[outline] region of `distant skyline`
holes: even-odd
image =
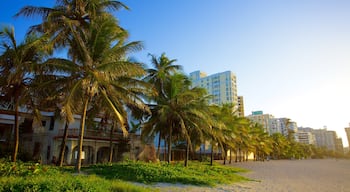
[[[183,65],[185,74],[199,69],[208,75],[229,70],[237,75],[238,95],[244,95],[245,115],[249,115],[252,111],[261,110],[276,117],[286,117],[296,122],[298,126],[309,127],[317,129],[327,126],[327,130],[335,130],[343,140],[343,145],[348,146],[347,140],[344,128],[349,126],[350,92],[350,13],[348,9],[350,5],[350,1],[344,0],[267,0],[263,1],[255,0],[238,0],[234,1],[226,0],[167,0],[127,0],[121,1],[130,7],[130,11],[121,10],[115,14],[122,26],[130,32],[130,41],[143,41],[145,46],[144,50],[134,56],[142,62],[149,64],[150,60],[148,53],[161,55],[164,51],[169,58],[178,60],[177,64]],[[29,25],[40,22],[40,18],[11,18],[23,5],[50,6],[56,1],[38,0],[20,0],[15,3],[8,1],[1,1],[1,18],[0,23],[14,24],[18,39],[23,37]]]

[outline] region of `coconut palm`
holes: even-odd
[[[81,114],[78,159],[76,170],[80,172],[81,162],[81,156],[86,114],[92,101],[103,100],[103,106],[107,106],[113,113],[124,134],[127,135],[126,123],[124,113],[126,105],[132,105],[135,107],[144,107],[142,100],[138,94],[144,90],[138,78],[146,74],[142,64],[125,59],[126,55],[143,47],[139,42],[124,43],[124,41],[120,41],[120,34],[116,34],[114,29],[115,19],[110,17],[99,17],[100,21],[91,24],[89,30],[78,34],[73,33],[72,43],[70,41],[71,51],[75,50],[73,60],[63,59],[50,59],[46,62],[46,66],[54,68],[56,71],[60,71],[63,76],[70,80],[70,84],[65,87],[64,96],[64,100],[62,104],[62,111],[69,116],[73,114]]]
[[[186,142],[187,148],[186,146],[185,167],[188,164],[189,152],[192,146],[192,140],[196,139],[202,141],[204,140],[204,135],[209,132],[212,124],[213,124],[213,120],[209,111],[208,100],[209,102],[209,97],[207,94],[205,89],[196,87],[186,91],[179,95],[177,104],[179,109],[178,112],[181,127],[180,135],[178,136],[183,137]]]
[[[252,134],[251,141],[251,145],[252,145],[254,150],[255,160],[264,160],[266,155],[269,155],[272,151],[272,140],[268,133],[264,131],[264,129],[261,124],[251,122],[251,136]]]
[[[151,84],[153,84],[154,88],[157,92],[157,98],[153,98],[152,102],[156,103],[160,100],[166,100],[165,84],[169,82],[170,77],[183,68],[179,65],[174,64],[178,60],[168,58],[164,52],[160,57],[150,54],[151,58],[151,63],[154,68],[147,69],[147,74],[144,78],[145,81]],[[153,118],[149,119],[149,123],[142,129],[146,133],[142,135],[149,137],[146,139],[153,138],[158,133],[158,140],[157,155],[159,159],[160,147],[161,138],[164,138],[165,135],[161,128],[166,127],[160,123],[156,118],[157,115],[153,115]],[[157,108],[152,111],[153,114],[157,114]]]
[[[151,63],[154,67],[152,68],[147,69],[147,75],[144,79],[148,82],[153,84],[154,85],[156,90],[158,90],[158,96],[162,97],[166,97],[165,89],[164,85],[168,82],[165,81],[169,80],[169,77],[175,73],[181,70],[182,70],[182,66],[174,64],[177,60],[175,59],[169,59],[166,55],[164,52],[158,59],[155,55],[150,54],[151,58]]]
[[[51,38],[51,42],[57,47],[64,47],[69,46],[71,41],[73,37],[73,33],[76,33],[77,30],[88,30],[90,25],[96,21],[98,17],[114,17],[110,13],[118,10],[122,8],[127,9],[129,8],[119,1],[107,0],[57,0],[55,5],[51,8],[52,7],[46,7],[26,6],[21,9],[15,16],[26,16],[24,17],[38,16],[42,17],[42,23],[32,26],[29,32],[39,32],[49,34]],[[124,31],[118,24],[118,21],[114,25],[115,30]]]
[[[19,142],[19,108],[23,105],[29,104],[30,99],[31,85],[32,82],[39,64],[42,60],[45,53],[42,49],[44,47],[44,38],[40,38],[34,35],[34,34],[26,36],[24,42],[19,44],[16,41],[14,28],[10,27],[4,27],[0,30],[1,46],[2,50],[0,58],[0,89],[3,99],[14,104],[13,110],[14,110],[15,121],[14,136],[14,149],[12,159],[15,163],[17,157]]]
[[[214,146],[218,145],[219,148],[223,151],[225,151],[224,145],[227,140],[227,137],[224,135],[229,131],[226,126],[226,125],[222,120],[222,114],[221,107],[216,105],[211,105],[209,109],[210,109],[210,112],[213,119],[213,123],[211,126],[210,132],[206,135],[207,140],[209,140],[211,144],[211,157],[210,164],[213,165],[213,160]]]

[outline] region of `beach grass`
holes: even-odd
[[[229,184],[249,180],[236,173],[241,172],[246,172],[246,170],[229,166],[224,166],[216,163],[212,166],[207,163],[202,163],[193,161],[189,163],[189,167],[184,167],[183,162],[173,163],[169,164],[165,162],[156,163],[134,162],[127,162],[112,164],[103,164],[91,166],[83,169],[86,172],[90,174],[95,174],[109,180],[117,179],[147,184],[158,183],[175,183],[205,186],[215,186],[219,184]]]
[[[60,168],[53,166],[47,166],[34,163],[24,163],[18,162],[16,163],[0,160],[0,192],[5,191],[97,191],[95,192],[104,191],[126,191],[141,192],[156,191],[151,184],[160,183],[183,184],[202,186],[214,186],[222,184],[229,184],[249,180],[236,173],[241,172],[246,172],[246,170],[229,166],[223,166],[219,164],[210,165],[206,163],[190,162],[188,167],[184,167],[182,162],[169,164],[164,162],[156,163],[135,162],[131,161],[112,164],[104,164],[88,166],[82,168],[82,173],[77,175],[74,171],[74,167],[68,167]],[[136,184],[141,182],[143,185]]]

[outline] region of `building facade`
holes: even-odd
[[[215,104],[220,105],[226,103],[232,103],[236,105],[237,106],[238,105],[237,86],[236,77],[234,73],[230,71],[227,71],[210,75],[208,76],[204,73],[200,71],[195,71],[189,74],[190,78],[192,81],[192,87],[201,87],[206,89],[208,93],[209,94],[213,96],[213,98],[208,102],[211,104]]]
[[[346,127],[345,130],[347,137],[348,141],[348,145],[350,148],[350,127]]]
[[[44,164],[48,164],[53,162],[53,160],[58,159],[66,123],[63,119],[54,116],[54,112],[41,112],[41,122],[37,122],[30,113],[20,112],[19,120],[20,130],[19,152],[20,156],[25,156],[27,160],[34,160],[39,161]],[[84,134],[82,164],[92,164],[108,162],[111,147],[113,152],[113,161],[120,161],[124,152],[136,153],[141,148],[141,143],[139,135],[130,133],[128,137],[124,137],[120,130],[116,129],[111,133],[111,123],[106,122],[101,118],[94,118],[85,128]],[[14,115],[12,111],[8,110],[0,110],[0,146],[1,156],[6,155],[5,153],[11,153],[13,148],[14,123]],[[75,114],[74,121],[68,125],[67,133],[67,137],[65,149],[64,163],[68,165],[74,164],[77,158],[77,154],[79,138],[80,116]]]
[[[311,133],[313,132],[299,131],[297,133],[296,132],[297,140],[299,143],[308,144],[314,145],[315,143],[315,139],[314,134]]]
[[[324,147],[329,150],[334,151],[336,151],[336,142],[337,136],[335,131],[329,131],[325,128],[321,129],[315,129],[314,128],[313,133],[315,136],[316,146],[319,147]]]
[[[244,101],[243,96],[238,96],[238,116],[240,117],[244,117],[245,116],[244,111]]]
[[[277,129],[278,129],[277,126],[278,126],[274,120],[273,122],[274,116],[269,114],[264,114],[263,111],[253,111],[252,114],[247,116],[247,118],[256,123],[258,123],[263,126],[264,130],[271,135],[272,134],[275,132],[279,131],[277,130],[273,130],[272,132],[273,127]],[[277,127],[274,127],[275,126]]]

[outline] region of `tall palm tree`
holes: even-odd
[[[179,71],[182,70],[182,66],[174,64],[177,60],[175,59],[169,59],[166,55],[164,52],[160,57],[156,57],[155,55],[150,54],[151,58],[151,63],[154,67],[152,68],[147,69],[147,75],[145,78],[146,81],[152,83],[158,91],[158,96],[162,97],[166,97],[166,93],[164,92],[166,81],[168,81],[170,76]]]
[[[14,28],[10,27],[3,27],[0,31],[1,47],[4,51],[0,54],[0,86],[1,94],[5,96],[6,100],[14,103],[15,128],[14,129],[14,149],[12,159],[14,163],[17,158],[19,142],[19,108],[23,105],[28,104],[30,97],[30,90],[32,81],[35,76],[35,72],[38,68],[38,64],[42,61],[45,52],[41,50],[44,46],[44,38],[39,38],[33,34],[26,37],[23,43],[18,44],[16,40]]]
[[[222,120],[222,114],[221,107],[216,105],[211,105],[209,109],[210,109],[210,112],[213,119],[214,120],[212,126],[211,124],[211,129],[209,133],[206,135],[207,139],[211,142],[211,157],[210,164],[213,165],[213,158],[214,146],[218,145],[219,148],[223,151],[224,151],[225,143],[227,143],[227,137],[225,136],[229,131],[226,124]]]
[[[177,65],[174,63],[178,60],[174,59],[169,59],[164,52],[160,57],[150,54],[151,58],[151,63],[154,68],[147,69],[147,74],[144,78],[145,81],[152,84],[157,92],[157,98],[153,98],[152,102],[156,103],[163,100],[167,100],[165,90],[165,84],[169,84],[170,77],[181,70],[182,70],[182,65]],[[158,159],[160,152],[160,145],[161,139],[165,134],[162,130],[165,126],[160,123],[156,118],[158,111],[154,108],[152,112],[154,114],[153,118],[149,119],[149,123],[143,129],[145,132],[144,136],[151,137],[153,138],[158,133],[158,142],[157,153]]]
[[[146,107],[139,95],[139,94],[146,90],[141,86],[142,82],[137,79],[146,74],[142,64],[125,59],[126,55],[143,47],[139,42],[124,43],[124,41],[120,41],[120,34],[115,33],[114,26],[115,22],[114,18],[108,17],[100,17],[99,20],[90,25],[90,29],[78,34],[74,33],[70,47],[75,50],[74,56],[75,60],[59,59],[51,59],[47,61],[46,65],[61,71],[64,76],[69,79],[71,83],[66,88],[65,99],[62,105],[62,111],[69,115],[76,113],[81,114],[78,160],[76,169],[79,173],[81,165],[81,155],[85,124],[85,118],[91,102],[99,99],[104,101],[103,106],[107,106],[113,113],[121,128],[126,136],[128,132],[125,126],[126,125],[124,113],[126,105],[131,105],[142,108]]]
[[[203,130],[203,126],[210,120],[210,116],[207,112],[208,98],[204,89],[198,88],[190,89],[190,82],[188,78],[182,74],[178,73],[168,76],[168,80],[163,85],[163,93],[164,95],[156,99],[156,103],[152,108],[153,112],[151,118],[143,126],[143,133],[148,135],[160,132],[159,128],[164,125],[166,129],[162,129],[162,134],[167,137],[168,155],[167,161],[170,162],[172,158],[171,156],[172,152],[172,146],[174,139],[186,142],[187,146],[185,165],[187,165],[188,153],[191,143],[191,136],[195,132],[197,133],[197,137],[202,135]]]
[[[209,102],[209,97],[207,94],[205,89],[196,87],[185,91],[178,96],[177,100],[178,110],[178,114],[180,121],[181,129],[183,129],[179,132],[179,136],[184,138],[186,142],[187,148],[186,146],[185,165],[187,167],[189,155],[189,151],[192,150],[192,140],[198,139],[202,141],[204,140],[204,135],[209,132],[212,124],[213,124],[213,120],[209,111],[208,100]]]
[[[110,13],[118,10],[122,8],[127,9],[129,8],[122,3],[118,1],[108,0],[57,0],[55,4],[52,8],[50,7],[24,6],[15,16],[23,16],[27,17],[36,16],[41,16],[43,21],[40,24],[32,26],[29,32],[39,32],[43,33],[50,34],[52,43],[57,47],[69,45],[74,33],[78,30],[88,30],[90,25],[96,21],[98,17],[104,16],[105,17],[114,17]],[[120,31],[125,31],[118,24],[116,21],[114,28]]]
[[[125,126],[125,119],[122,114],[124,108],[123,104],[127,101],[134,99],[135,106],[141,102],[129,92],[125,92],[128,87],[121,89],[116,82],[144,75],[143,67],[139,64],[129,61],[124,58],[126,54],[132,51],[139,50],[141,47],[139,42],[134,42],[125,44],[126,35],[126,31],[119,27],[117,20],[108,12],[128,7],[117,1],[105,0],[86,0],[88,1],[76,0],[69,1],[63,0],[59,0],[53,8],[37,7],[24,7],[17,15],[31,16],[32,15],[41,15],[44,21],[39,25],[32,28],[33,30],[49,34],[55,47],[68,47],[68,52],[71,60],[61,59],[52,59],[47,62],[47,65],[55,68],[59,71],[63,71],[67,78],[71,79],[71,83],[68,87],[69,92],[64,92],[66,98],[62,106],[62,112],[71,117],[73,113],[79,113],[81,116],[77,170],[80,172],[82,143],[83,139],[86,113],[89,107],[89,103],[99,97],[104,98],[105,102],[111,109],[119,122],[124,133],[127,134]],[[133,89],[140,89],[138,86]]]

